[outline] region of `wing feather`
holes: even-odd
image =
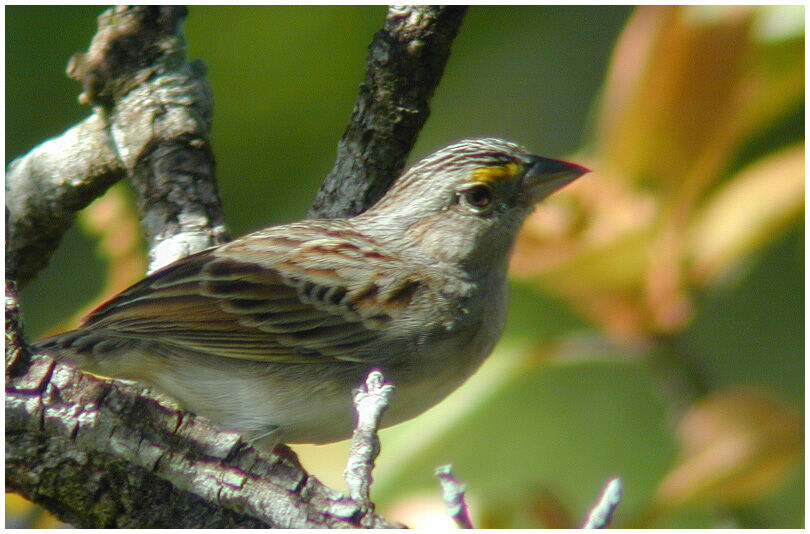
[[[393,258],[371,242],[355,234],[338,235],[332,230],[309,229],[303,240],[280,235],[283,226],[217,248],[187,257],[141,281],[96,310],[86,318],[83,328],[102,329],[119,338],[145,338],[172,348],[227,357],[273,362],[356,361],[371,357],[369,349],[380,345],[380,330],[391,320],[399,315],[420,287],[416,277],[401,260]],[[376,262],[375,268],[369,276],[368,261]]]

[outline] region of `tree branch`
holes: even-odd
[[[106,122],[100,115],[92,115],[60,136],[43,143],[24,156],[11,162],[6,173],[6,205],[7,209],[6,274],[25,286],[46,265],[78,211],[85,207],[126,174],[110,141]]]
[[[370,499],[370,489],[374,464],[380,450],[380,442],[378,436],[378,432],[383,414],[389,406],[395,387],[391,384],[385,383],[383,373],[379,370],[374,368],[368,375],[364,384],[354,390],[354,396],[353,400],[357,417],[356,427],[353,433],[352,444],[344,476],[348,486],[351,498],[356,502],[367,507],[373,506]]]
[[[608,527],[612,518],[613,514],[620,503],[623,495],[623,486],[620,477],[614,477],[608,481],[599,497],[598,501],[589,512],[588,516],[581,527],[583,529],[603,529]]]
[[[309,212],[309,217],[344,217],[360,213],[376,202],[402,172],[407,158],[429,114],[429,101],[442,76],[450,51],[450,45],[458,32],[467,6],[394,6],[389,9],[384,28],[377,33],[369,48],[366,79],[362,85],[348,126],[338,145],[336,163],[320,188]]]
[[[205,69],[201,62],[186,63],[180,24],[186,12],[181,6],[146,6],[109,9],[99,17],[99,29],[86,53],[76,53],[69,64],[69,75],[82,83],[84,90],[79,101],[94,106],[94,114],[80,124],[12,162],[6,173],[6,201],[10,211],[6,256],[7,272],[23,286],[46,264],[76,214],[118,180],[129,175],[136,190],[143,225],[150,248],[150,271],[184,256],[227,240],[214,174],[214,163],[208,140],[212,110],[210,90],[204,78]]]
[[[98,106],[104,110],[109,120],[111,136],[137,195],[142,224],[150,253],[150,272],[187,255],[224,242],[228,239],[217,190],[209,135],[213,113],[211,90],[205,78],[206,69],[201,61],[186,63],[181,27],[187,9],[180,6],[143,6],[139,7],[120,7],[106,12],[99,17],[99,29],[87,53],[78,53],[70,60],[69,75],[84,85],[80,101]]]
[[[448,464],[437,467],[435,471],[435,476],[439,479],[442,489],[446,509],[457,525],[461,529],[472,529],[474,528],[469,512],[465,497],[466,487],[457,480],[452,472],[452,465]]]

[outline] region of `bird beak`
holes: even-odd
[[[568,184],[584,174],[590,172],[589,169],[573,163],[536,156],[531,156],[528,170],[522,179],[524,193],[531,204],[536,204],[554,192]]]

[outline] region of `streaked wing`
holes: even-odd
[[[374,343],[387,323],[398,316],[420,287],[420,282],[401,260],[392,258],[368,241],[348,230],[342,233],[309,225],[291,233],[280,227],[248,236],[225,246],[188,257],[152,275],[93,312],[86,320],[85,325],[106,330],[122,337],[142,337],[179,348],[226,357],[275,362],[307,362],[321,360],[363,361],[363,349]],[[375,269],[369,270],[369,262],[376,262]]]

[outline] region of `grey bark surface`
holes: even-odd
[[[6,274],[18,281],[21,286],[32,280],[47,263],[78,212],[103,193],[108,188],[127,174],[110,142],[106,121],[98,115],[92,115],[60,136],[43,143],[24,156],[11,162],[6,173],[7,238],[6,243]]]
[[[78,125],[14,161],[7,170],[6,325],[6,488],[41,504],[65,521],[84,527],[281,527],[294,528],[367,526],[392,528],[400,526],[374,514],[372,509],[326,487],[302,470],[291,450],[281,446],[274,455],[253,449],[233,433],[222,431],[175,407],[170,400],[131,384],[97,378],[27,351],[20,321],[17,283],[30,281],[45,264],[77,212],[125,175],[133,183],[150,252],[150,271],[186,255],[228,240],[218,197],[208,133],[211,125],[211,97],[201,62],[185,63],[181,27],[186,9],[177,6],[112,8],[99,17],[99,29],[88,51],[72,58],[69,73],[83,84],[82,102],[94,106],[94,113]],[[338,151],[338,160],[317,197],[311,214],[337,216],[362,211],[380,196],[400,172],[428,112],[427,103],[439,79],[463,15],[464,8],[408,7],[390,9],[386,25],[370,46],[367,78]]]
[[[321,186],[309,213],[310,217],[346,217],[360,213],[375,203],[403,171],[407,157],[429,115],[429,101],[438,85],[449,57],[451,44],[461,25],[467,6],[396,6],[389,9],[384,28],[376,34],[369,48],[366,74],[348,126],[338,145],[335,165]]]
[[[187,63],[180,25],[186,11],[180,6],[113,8],[99,16],[99,28],[87,52],[74,54],[67,73],[83,85],[80,102],[94,107],[93,115],[72,129],[42,144],[10,164],[6,174],[6,203],[9,213],[6,255],[7,271],[22,287],[45,266],[76,214],[122,177],[129,177],[137,196],[144,233],[150,250],[150,272],[178,258],[227,241],[214,173],[214,161],[209,141],[213,102],[202,62]]]

